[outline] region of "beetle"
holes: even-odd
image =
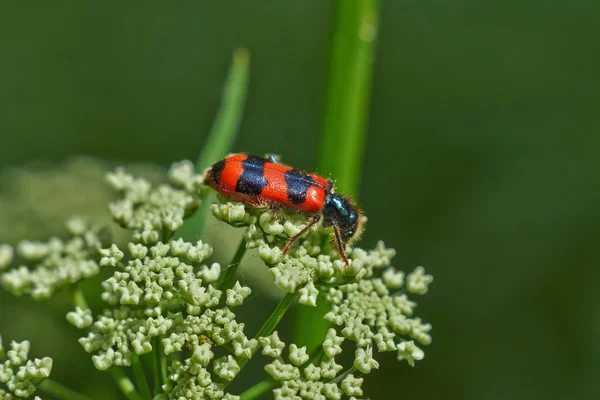
[[[281,164],[276,156],[261,157],[244,154],[232,154],[212,165],[205,173],[205,183],[224,196],[235,201],[240,201],[254,206],[277,205],[306,214],[309,218],[309,223],[298,233],[291,237],[282,251],[284,255],[290,250],[295,241],[322,219],[323,226],[333,228],[334,240],[341,258],[345,265],[349,264],[345,254],[345,246],[359,237],[363,229],[363,221],[362,214],[349,198],[334,192],[334,181],[326,178]]]

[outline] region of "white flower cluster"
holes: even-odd
[[[37,385],[44,379],[49,377],[52,367],[52,359],[47,357],[32,360],[28,359],[28,354],[30,349],[30,345],[29,341],[24,341],[20,343],[12,341],[9,350],[5,352],[2,342],[2,338],[0,335],[0,399],[7,400],[26,399],[35,393]],[[36,400],[40,398],[36,396]]]
[[[257,344],[255,339],[250,340],[244,333],[244,325],[237,322],[231,308],[241,305],[251,292],[250,288],[243,286],[238,282],[224,293],[217,288],[221,272],[220,264],[214,263],[210,267],[201,263],[212,254],[212,247],[200,241],[194,244],[178,239],[164,244],[160,241],[150,248],[138,243],[130,243],[128,247],[131,258],[125,265],[120,262],[124,255],[114,244],[110,249],[103,250],[104,257],[99,263],[114,265],[117,269],[113,276],[103,282],[102,299],[117,308],[109,308],[91,324],[90,312],[79,309],[67,315],[68,321],[81,328],[91,327],[89,335],[79,340],[87,352],[98,353],[92,357],[96,368],[103,370],[113,365],[130,366],[133,352],[139,355],[153,351],[153,337],[161,340],[166,354],[182,351],[184,347],[192,349],[205,343],[226,344],[233,346],[236,355],[250,357]]]
[[[315,306],[320,294],[331,307],[325,318],[335,325],[327,334],[318,352],[308,355],[305,348],[289,344],[286,362],[282,356],[286,347],[276,331],[265,337],[250,338],[233,311],[250,297],[251,289],[238,282],[233,283],[218,263],[206,263],[214,249],[202,241],[194,243],[172,239],[173,234],[198,207],[203,178],[188,161],[173,165],[169,173],[171,184],[152,187],[145,179],[137,179],[120,170],[108,175],[107,180],[123,197],[110,205],[110,213],[121,226],[132,231],[132,237],[126,248],[105,242],[103,231],[79,219],[68,223],[73,238],[67,240],[51,239],[48,243],[24,242],[14,251],[10,246],[0,246],[0,271],[20,257],[35,265],[34,269],[19,268],[2,273],[1,284],[17,294],[30,293],[34,298],[47,297],[60,288],[97,273],[101,266],[114,267],[114,274],[103,282],[102,299],[110,306],[95,318],[89,309],[77,307],[67,315],[67,320],[76,327],[87,330],[87,334],[79,340],[99,370],[120,366],[131,366],[137,356],[155,351],[159,362],[171,361],[166,380],[160,379],[163,391],[154,400],[179,399],[239,399],[225,390],[260,346],[263,355],[274,358],[264,369],[280,385],[273,392],[276,399],[337,399],[362,396],[363,376],[380,367],[373,351],[398,351],[398,360],[405,360],[411,365],[425,356],[416,344],[429,345],[431,326],[412,316],[416,304],[407,298],[409,294],[425,294],[432,279],[421,266],[406,276],[389,265],[395,252],[379,242],[375,249],[367,251],[357,247],[347,247],[348,266],[342,262],[336,248],[327,238],[328,230],[317,224],[284,256],[282,250],[290,238],[302,230],[307,224],[306,216],[281,210],[254,207],[221,198],[210,208],[215,217],[233,226],[244,227],[243,237],[247,248],[256,248],[261,259],[268,266],[277,286],[304,305]],[[346,339],[355,342],[353,365],[344,372],[336,360]]]
[[[79,281],[96,275],[99,271],[98,257],[100,248],[110,242],[110,233],[106,228],[93,225],[83,218],[73,218],[67,222],[67,227],[71,236],[65,239],[54,237],[45,242],[23,241],[19,243],[16,249],[16,259],[26,264],[6,271],[0,275],[0,286],[16,295],[30,295],[35,299],[44,299],[48,298],[58,291]],[[7,245],[0,245],[0,270],[6,269],[13,261],[13,250]]]
[[[163,184],[155,188],[146,180],[142,178],[135,178],[127,173],[121,168],[107,175],[107,181],[114,189],[121,193],[122,198],[110,204],[109,209],[113,219],[123,227],[134,231],[133,238],[134,242],[150,245],[166,239],[182,225],[185,217],[191,215],[197,208],[199,204],[199,196],[203,180],[202,175],[196,174],[192,163],[188,161],[173,164],[169,172],[169,178],[172,185]]]
[[[244,237],[248,248],[258,248],[259,257],[268,265],[278,287],[287,292],[301,292],[300,303],[315,306],[320,286],[336,286],[358,281],[372,276],[378,270],[389,265],[391,257],[395,254],[394,250],[387,249],[381,244],[375,249],[367,252],[359,248],[348,248],[346,255],[351,263],[347,267],[341,260],[336,248],[323,239],[324,231],[320,224],[316,224],[287,255],[282,256],[282,250],[289,238],[302,230],[308,222],[305,217],[299,214],[287,214],[282,210],[278,211],[249,207],[242,203],[231,202],[219,197],[219,203],[211,205],[211,211],[216,218],[236,227],[246,226]],[[326,247],[322,248],[324,242]]]
[[[421,266],[407,276],[390,265],[391,259],[395,254],[395,250],[385,248],[384,242],[379,242],[375,249],[368,251],[355,247],[348,247],[346,254],[351,264],[347,267],[340,259],[334,246],[330,246],[323,239],[323,230],[318,224],[284,257],[280,251],[290,238],[307,224],[306,218],[298,214],[287,215],[284,211],[256,208],[219,198],[219,203],[211,205],[211,209],[215,217],[233,226],[245,227],[244,237],[248,248],[258,248],[259,257],[268,265],[278,287],[287,292],[299,292],[299,303],[315,307],[318,294],[323,292],[332,308],[324,318],[340,327],[344,337],[356,342],[355,367],[365,374],[378,364],[372,357],[374,344],[381,351],[398,350],[398,360],[405,360],[411,365],[424,357],[423,351],[415,345],[415,341],[423,345],[429,344],[432,340],[428,333],[432,325],[422,323],[421,318],[410,318],[416,304],[408,299],[408,294],[425,294],[433,278],[425,273]]]
[[[344,341],[343,337],[337,336],[336,329],[330,329],[325,340],[322,344],[322,356],[312,359],[306,352],[306,347],[299,348],[293,343],[288,348],[288,364],[281,356],[286,346],[284,342],[280,340],[276,330],[271,336],[259,339],[263,349],[262,354],[274,358],[272,362],[266,365],[265,369],[272,378],[279,382],[280,386],[273,390],[274,398],[278,400],[297,399],[325,399],[338,400],[345,396],[351,397],[363,395],[362,384],[364,379],[354,376],[350,370],[341,374],[343,367],[336,362],[335,357],[342,352],[340,345]],[[363,373],[369,373],[371,369],[378,368],[378,363],[372,359],[370,349],[357,354],[354,365],[358,364],[363,368],[357,368]]]
[[[221,290],[222,270],[218,263],[203,264],[213,251],[212,247],[201,241],[194,243],[170,239],[174,231],[182,225],[184,219],[199,206],[198,196],[202,187],[202,176],[195,173],[193,166],[189,161],[172,165],[169,176],[172,185],[164,185],[154,188],[143,179],[136,179],[120,170],[107,176],[109,182],[123,197],[109,206],[113,217],[122,226],[134,232],[125,252],[115,244],[100,251],[102,257],[99,264],[115,267],[114,275],[103,282],[102,299],[112,305],[94,320],[90,311],[77,308],[66,316],[70,323],[80,328],[89,328],[89,333],[79,340],[85,350],[92,354],[95,366],[102,370],[115,366],[131,366],[134,357],[155,350],[157,345],[165,357],[189,350],[189,357],[182,361],[174,360],[169,368],[168,380],[163,387],[164,393],[157,398],[216,399],[237,399],[224,391],[225,382],[232,380],[240,369],[233,355],[214,359],[213,346],[224,346],[237,357],[250,358],[258,346],[258,340],[246,337],[244,323],[238,323],[232,309],[243,304],[250,294],[251,289],[237,282],[230,288]]]
[[[419,267],[406,277],[406,286],[404,291],[404,274],[389,266],[379,277],[364,279],[359,282],[346,285],[336,288],[330,288],[326,298],[332,306],[331,310],[325,315],[325,319],[342,328],[341,332],[343,336],[355,342],[357,346],[356,354],[370,354],[370,349],[374,341],[379,352],[398,350],[398,360],[406,360],[412,367],[415,360],[421,360],[424,356],[424,352],[414,344],[413,340],[425,345],[431,344],[431,337],[428,333],[432,325],[422,323],[421,318],[409,318],[413,313],[416,303],[408,299],[407,293],[421,294],[427,292],[427,285],[434,279],[429,275],[425,275],[423,267]],[[355,364],[358,369],[365,372],[363,368]],[[406,338],[413,339],[407,342]]]
[[[205,344],[194,350],[194,355],[183,362],[179,361],[173,361],[171,368],[171,373],[169,377],[170,382],[166,385],[166,392],[169,395],[160,396],[154,400],[171,399],[183,399],[196,400],[213,399],[238,400],[240,397],[225,392],[222,384],[214,382],[211,374],[207,366],[213,355],[208,344]],[[225,356],[213,361],[213,372],[219,377],[223,379],[230,380],[238,373],[239,367],[232,356]]]

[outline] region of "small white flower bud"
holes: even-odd
[[[403,341],[397,345],[398,353],[398,361],[406,360],[410,366],[414,366],[414,361],[418,361],[424,359],[424,352],[419,348],[415,345],[413,341]]]
[[[138,259],[143,259],[146,255],[149,249],[142,244],[140,244],[128,243],[128,248],[129,252],[133,258]]]
[[[425,271],[423,267],[419,266],[411,273],[407,276],[406,281],[406,287],[409,292],[422,295],[426,293],[428,289],[428,285],[433,281],[433,276],[425,274]]]
[[[113,244],[110,248],[106,249],[101,249],[100,252],[102,258],[99,265],[102,266],[107,265],[115,267],[120,260],[124,257],[124,252],[120,251],[116,244]]]
[[[84,329],[89,327],[93,324],[93,319],[91,310],[87,309],[81,309],[78,305],[74,311],[69,312],[66,317],[68,322],[80,329]]]
[[[355,353],[355,357],[353,365],[360,371],[366,374],[370,373],[372,369],[379,369],[379,363],[373,358],[372,351],[372,347],[368,347],[365,349],[361,348],[357,348]]]
[[[341,383],[341,387],[346,395],[351,396],[361,396],[363,393],[361,387],[364,380],[363,378],[355,378],[353,374],[350,374],[344,378]]]
[[[279,339],[278,332],[274,331],[270,336],[257,338],[259,341],[263,348],[262,354],[275,358],[279,357],[282,351],[285,346],[285,343]]]
[[[309,355],[307,354],[307,350],[306,346],[298,348],[296,344],[291,344],[289,347],[289,359],[295,366],[299,366],[305,363],[309,360]]]
[[[309,281],[305,286],[299,289],[300,294],[299,303],[306,305],[313,306],[311,307],[316,307],[317,298],[319,291],[315,287],[312,281]]]
[[[208,365],[214,356],[214,354],[211,350],[211,346],[207,343],[203,343],[203,344],[195,346],[193,352],[191,359],[192,361],[201,365],[204,367],[208,366]]]
[[[232,289],[227,289],[227,295],[226,304],[231,307],[238,306],[242,304],[247,296],[251,294],[251,289],[248,287],[242,287],[238,281],[237,281]]]
[[[220,358],[214,361],[214,372],[220,377],[226,380],[231,381],[237,374],[240,370],[239,366],[233,357],[230,354],[229,356]]]

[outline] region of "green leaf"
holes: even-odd
[[[201,172],[207,168],[213,163],[224,157],[229,151],[237,135],[243,114],[248,84],[250,55],[247,49],[242,48],[234,50],[233,61],[227,78],[220,107],[205,145],[196,163],[197,172]]]

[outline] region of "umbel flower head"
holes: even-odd
[[[149,248],[141,244],[130,243],[129,248],[131,258],[125,265],[118,260],[124,256],[115,246],[105,252],[105,257],[99,262],[115,266],[114,275],[103,282],[102,299],[112,306],[104,311],[91,326],[90,333],[80,340],[86,351],[97,354],[92,358],[97,368],[106,369],[113,365],[130,366],[133,353],[140,355],[152,351],[154,338],[160,339],[167,355],[187,349],[193,350],[206,343],[229,344],[239,349],[236,353],[245,354],[244,350],[257,344],[244,335],[244,324],[237,323],[231,308],[241,305],[251,290],[238,282],[225,293],[217,288],[221,272],[220,264],[213,263],[210,267],[202,262],[212,254],[212,247],[200,241],[194,244],[180,240],[170,240],[167,245],[160,242]],[[86,328],[89,324],[85,311],[76,310],[67,316],[74,325]]]
[[[36,392],[37,386],[44,379],[49,377],[52,367],[52,359],[48,357],[40,359],[28,359],[30,347],[29,341],[18,342],[12,341],[9,348],[6,352],[2,343],[2,338],[0,335],[0,399],[7,400],[25,399],[31,396]],[[36,400],[40,398],[36,396]]]
[[[251,207],[219,197],[219,203],[210,206],[215,217],[233,226],[246,228],[243,234],[248,248],[257,248],[260,257],[270,269],[277,286],[287,292],[298,292],[300,304],[315,306],[317,297],[323,294],[331,308],[324,318],[340,328],[341,337],[353,341],[357,345],[355,368],[366,374],[377,364],[372,357],[374,347],[378,352],[398,350],[398,360],[405,360],[412,366],[424,356],[422,350],[415,345],[415,341],[422,345],[428,345],[432,341],[429,333],[431,326],[412,316],[416,303],[407,296],[425,294],[433,278],[420,266],[407,276],[390,265],[395,252],[379,242],[375,249],[367,251],[357,247],[349,247],[345,253],[351,265],[347,266],[340,260],[335,247],[323,240],[325,230],[317,225],[307,234],[302,242],[285,256],[280,253],[287,240],[306,226],[306,218],[300,215]],[[327,355],[332,357],[335,352],[326,339]]]
[[[305,348],[290,342],[289,347],[273,328],[257,337],[249,336],[235,309],[250,298],[252,290],[239,281],[231,282],[229,271],[208,260],[214,249],[202,241],[191,242],[173,238],[175,232],[199,205],[203,179],[188,161],[173,165],[169,173],[170,183],[156,187],[121,170],[108,175],[107,180],[122,196],[109,207],[114,220],[133,233],[127,246],[104,244],[80,258],[95,262],[96,267],[114,268],[112,276],[104,281],[102,297],[108,306],[95,317],[90,310],[78,306],[67,315],[67,321],[87,332],[79,341],[92,358],[94,364],[100,371],[116,366],[131,366],[138,356],[155,350],[170,360],[163,392],[154,399],[238,399],[227,391],[227,386],[257,351],[274,359],[264,369],[279,384],[273,393],[277,399],[333,399],[362,396],[363,375],[379,368],[378,352],[397,351],[398,359],[412,365],[425,356],[420,346],[429,344],[431,326],[413,315],[416,304],[409,296],[425,294],[432,279],[421,266],[407,276],[390,265],[395,252],[380,241],[372,251],[350,246],[346,250],[349,266],[342,261],[335,247],[328,242],[326,228],[316,223],[285,256],[281,252],[289,238],[302,230],[308,222],[305,216],[280,210],[259,208],[221,198],[210,209],[217,219],[244,230],[242,236],[246,248],[255,249],[272,274],[275,285],[286,293],[286,298],[297,298],[302,305],[315,306],[320,295],[330,308],[325,318],[333,324],[317,352],[309,355]],[[50,259],[55,270],[60,270],[70,252],[53,253],[47,250],[35,260]],[[352,342],[353,364],[345,368],[337,361],[345,343]],[[12,248],[0,247],[0,268],[12,262]],[[38,297],[70,282],[66,280],[45,291],[39,289],[35,292]],[[13,284],[15,292],[33,293],[29,286]]]
[[[115,203],[129,210],[125,213],[116,213],[113,205],[113,216],[124,226],[133,231],[132,240],[124,251],[114,244],[100,251],[102,257],[98,264],[113,267],[116,272],[102,283],[103,288],[102,299],[110,305],[94,319],[90,311],[77,308],[68,314],[67,319],[77,327],[88,330],[88,334],[79,340],[85,350],[93,354],[92,359],[97,369],[104,370],[114,366],[130,366],[136,356],[158,349],[166,356],[177,354],[184,355],[183,361],[172,361],[167,381],[163,388],[168,398],[208,399],[237,398],[225,392],[223,383],[234,379],[240,369],[235,358],[250,358],[258,346],[258,340],[246,337],[244,324],[237,321],[233,310],[248,298],[252,290],[237,281],[231,288],[221,288],[223,268],[217,263],[204,263],[213,252],[212,247],[201,241],[193,243],[171,237],[189,211],[198,205],[197,197],[199,177],[188,162],[174,165],[169,175],[174,186],[165,185],[155,188],[138,181],[122,171],[109,175],[109,181],[122,193],[123,199]],[[219,346],[227,347],[231,352],[228,356],[215,358],[214,349]]]
[[[107,182],[122,195],[121,199],[110,204],[109,209],[114,220],[124,228],[134,231],[133,238],[135,242],[151,245],[170,236],[183,224],[183,219],[193,213],[199,205],[199,196],[202,185],[202,176],[194,172],[194,168],[191,162],[185,161],[173,165],[169,172],[171,185],[165,184],[153,188],[149,182],[142,178],[135,178],[127,173],[121,168],[107,175]]]
[[[354,365],[360,364],[361,368],[352,368],[342,373],[343,367],[335,361],[335,357],[342,352],[339,346],[344,339],[337,336],[335,329],[330,329],[317,357],[309,357],[306,353],[306,347],[299,348],[294,344],[289,345],[287,357],[289,362],[285,362],[282,353],[286,346],[278,337],[275,331],[271,337],[259,339],[264,348],[263,354],[273,357],[273,361],[265,366],[267,373],[281,385],[273,391],[275,400],[280,400],[296,398],[307,399],[340,399],[344,396],[361,396],[363,392],[361,387],[364,379],[354,375],[353,371],[358,369],[363,373],[367,374],[373,369],[378,368],[379,364],[372,358],[370,348],[357,354]],[[277,352],[271,351],[274,342],[277,343]]]
[[[29,241],[25,240],[19,243],[16,249],[16,259],[23,264],[15,268],[6,270],[8,266],[12,264],[14,256],[12,248],[7,245],[0,245],[0,271],[5,270],[0,276],[0,286],[16,295],[30,295],[35,299],[46,299],[58,291],[82,280],[97,275],[100,269],[98,264],[99,250],[110,241],[110,233],[105,227],[93,225],[83,218],[73,218],[66,223],[70,235],[67,239],[52,237],[47,242]]]

